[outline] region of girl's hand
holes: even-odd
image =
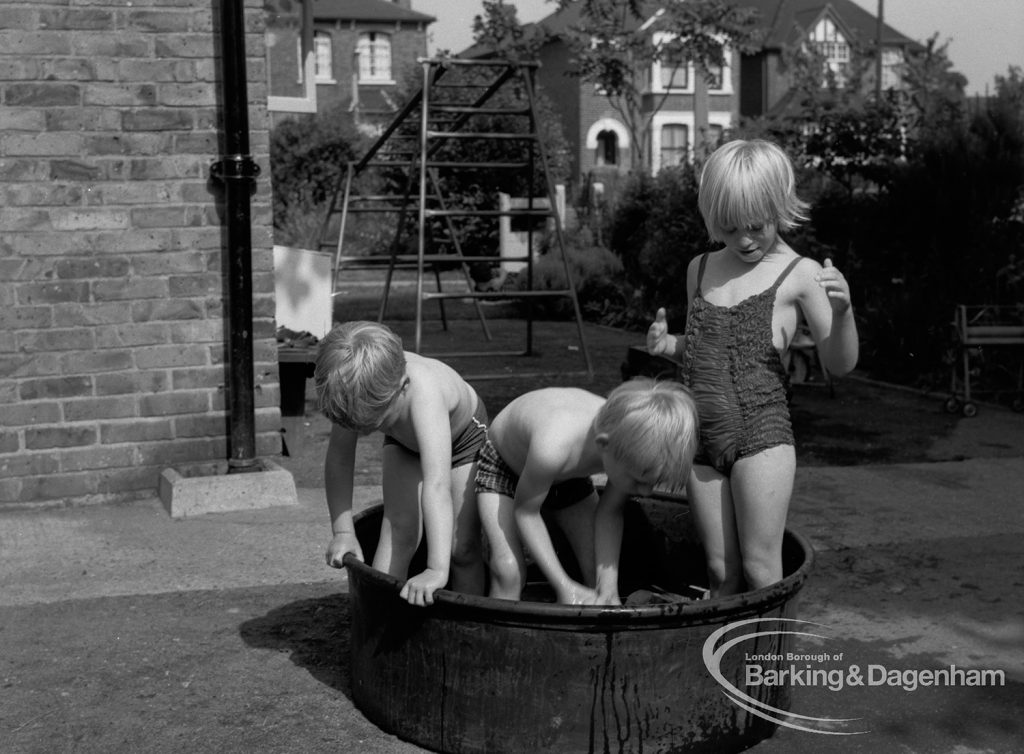
[[[650,326],[647,332],[646,339],[646,344],[649,354],[654,355],[666,354],[670,355],[671,348],[665,309],[660,307],[656,313],[655,321]]]
[[[358,540],[353,532],[340,532],[333,537],[326,551],[326,561],[329,566],[336,568],[343,568],[342,560],[345,554],[351,552],[359,561],[364,562],[364,557],[359,544]]]
[[[851,299],[849,285],[842,273],[834,267],[831,259],[826,258],[822,270],[816,275],[815,279],[826,293],[834,314],[844,314],[851,308]]]
[[[406,581],[400,592],[400,596],[412,605],[419,606],[433,605],[433,595],[436,590],[444,587],[447,581],[447,575],[433,569],[428,568],[421,573]]]

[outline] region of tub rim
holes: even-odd
[[[525,622],[534,627],[540,624],[568,624],[599,627],[628,623],[631,630],[642,626],[661,627],[666,623],[693,625],[704,623],[721,623],[723,619],[762,614],[788,602],[799,592],[807,578],[815,559],[814,549],[805,536],[787,527],[784,531],[784,541],[789,538],[804,554],[803,562],[791,573],[775,584],[729,596],[677,603],[630,606],[565,605],[553,603],[508,600],[460,593],[445,589],[434,591],[434,605],[419,608],[409,605],[409,609],[450,613],[455,617],[485,619],[491,622]],[[405,603],[397,596],[406,580],[388,575],[359,560],[351,553],[347,553],[342,561],[349,577],[350,593],[354,582],[370,582],[394,595],[395,599]],[[656,491],[644,498],[688,506],[685,497]],[[383,506],[377,504],[354,515],[354,524],[379,513]]]

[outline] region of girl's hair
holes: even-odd
[[[798,198],[795,191],[795,179],[793,167],[786,153],[775,144],[764,140],[734,140],[723,145],[713,152],[705,164],[701,175],[698,202],[706,227],[712,240],[720,240],[719,235],[724,229],[772,224],[782,231],[789,230],[808,218],[806,211],[810,206]]]
[[[318,409],[331,421],[350,429],[360,430],[375,427],[402,386],[406,368],[405,355],[400,338],[384,325],[365,321],[353,321],[338,325],[325,336],[319,345],[314,372],[314,379]]]
[[[645,477],[649,475],[656,480],[656,486],[674,491],[681,490],[685,485],[697,447],[698,417],[696,405],[689,391],[679,383],[645,378],[635,378],[621,384],[609,393],[607,400],[598,413],[594,423],[595,432],[608,436],[607,449],[615,459]]]

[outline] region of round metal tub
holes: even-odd
[[[743,655],[784,656],[791,648],[791,637],[779,631],[779,619],[795,619],[795,599],[812,566],[813,552],[805,538],[787,529],[783,551],[785,578],[771,587],[724,598],[617,607],[585,607],[474,597],[441,589],[430,608],[414,608],[398,597],[401,582],[346,555],[351,597],[351,670],[353,701],[366,717],[382,729],[431,750],[455,754],[475,752],[518,754],[540,752],[738,752],[771,735],[776,725],[734,703],[704,663],[705,644],[713,632],[739,620],[762,619],[743,633],[766,633],[721,656],[720,676],[754,699],[784,711],[790,706],[787,685],[745,687]],[[657,495],[633,501],[627,506],[620,570],[620,595],[651,587],[685,595],[706,581],[703,555],[684,498]],[[372,561],[383,514],[379,505],[356,516],[356,528],[366,559]]]

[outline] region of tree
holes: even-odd
[[[656,3],[639,0],[580,0],[580,22],[570,30],[567,41],[573,53],[576,76],[601,90],[630,133],[632,165],[645,169],[648,164],[647,152],[654,115],[661,110],[670,95],[667,91],[653,100],[645,99],[650,91],[650,72],[655,62],[673,70],[692,62],[708,80],[713,70],[722,66],[729,51],[747,52],[753,49],[758,38],[754,11],[722,0],[678,0]],[[559,6],[564,9],[575,0],[559,0]]]
[[[482,4],[484,14],[473,17],[473,37],[476,44],[490,48],[509,60],[532,60],[536,58],[541,47],[549,38],[548,32],[542,26],[534,25],[525,28],[519,23],[514,5],[505,3],[500,0],[485,0]]]

